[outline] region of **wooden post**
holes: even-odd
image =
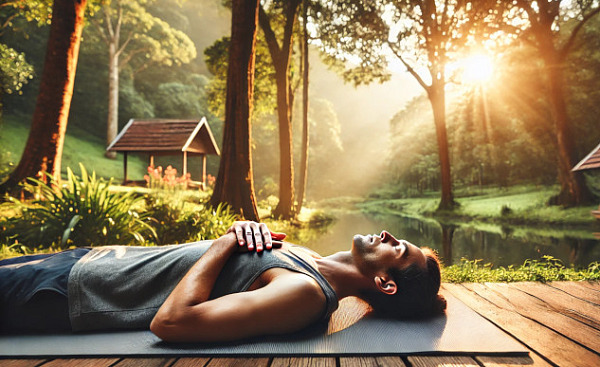
[[[154,157],[151,153],[150,156],[150,166],[154,168]]]
[[[183,151],[183,169],[182,175],[185,176],[187,175],[187,152],[185,151]],[[186,190],[188,187],[188,183],[186,183]]]
[[[183,173],[181,173],[185,176],[187,173],[187,153],[185,150],[183,153]]]
[[[205,190],[206,190],[206,154],[202,154],[203,167],[202,170],[202,189]]]
[[[123,181],[125,184],[128,180],[128,176],[127,163],[128,154],[126,150],[124,153],[123,163],[124,173],[124,177]]]

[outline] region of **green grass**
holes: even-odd
[[[461,205],[455,211],[437,211],[439,197],[429,197],[377,200],[372,200],[361,203],[359,207],[364,211],[370,213],[397,214],[420,217],[433,217],[444,222],[463,221],[476,221],[500,224],[539,224],[589,226],[594,225],[595,221],[590,212],[597,209],[597,205],[592,205],[573,208],[565,208],[547,205],[548,198],[557,193],[558,188],[553,186],[547,187],[540,187],[523,185],[507,189],[489,189],[478,195],[460,197],[455,200]]]
[[[471,261],[463,259],[461,264],[454,265],[442,268],[442,281],[455,283],[472,282],[503,282],[536,281],[546,282],[551,281],[570,281],[593,280],[600,280],[600,263],[596,262],[591,263],[587,268],[578,269],[565,267],[560,260],[547,256],[541,261],[527,260],[522,266],[494,267],[490,264],[482,264],[479,260]]]
[[[102,139],[76,127],[68,127],[63,150],[62,165],[62,172],[64,177],[69,166],[76,174],[80,174],[79,169],[80,162],[89,170],[94,170],[99,177],[109,178],[113,177],[117,182],[123,180],[123,159],[121,153],[116,160],[105,158],[105,144]],[[17,164],[23,151],[29,132],[29,121],[23,122],[21,117],[5,115],[0,129],[0,151],[8,152],[7,157],[0,164],[5,166]],[[147,168],[148,163],[145,157],[130,156],[128,158],[128,178],[134,180],[142,180]]]

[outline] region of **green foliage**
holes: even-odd
[[[543,256],[543,260],[526,260],[523,265],[517,267],[513,266],[493,268],[492,264],[481,264],[481,260],[472,260],[462,259],[461,264],[444,267],[442,269],[442,281],[455,283],[470,282],[503,282],[536,281],[546,282],[551,281],[565,281],[600,280],[600,263],[596,262],[591,263],[587,268],[579,269],[565,267],[560,260],[549,256]]]
[[[224,118],[225,108],[227,72],[229,63],[229,53],[230,37],[223,37],[215,42],[204,50],[205,59],[208,69],[214,76],[207,88],[207,94],[210,111],[215,115]],[[276,107],[276,96],[275,73],[264,37],[260,32],[256,43],[254,92],[253,111],[255,117],[273,113]]]
[[[146,210],[151,219],[150,223],[155,230],[156,234],[156,244],[161,245],[181,243],[216,238],[225,233],[228,228],[233,224],[237,217],[226,204],[222,203],[215,208],[211,207],[207,201],[194,205],[194,210],[186,210],[182,203],[175,203],[171,200],[167,201],[159,197],[154,194],[150,194],[146,199]]]
[[[31,249],[38,247],[46,248],[51,247],[64,249],[73,246],[81,246],[123,244],[145,244],[150,236],[154,236],[153,229],[144,220],[146,216],[138,213],[134,208],[144,199],[131,193],[115,193],[110,191],[111,180],[107,182],[97,178],[95,172],[90,176],[82,165],[80,179],[68,168],[68,183],[58,189],[34,178],[24,185],[24,190],[35,198],[30,202],[11,198],[7,205],[17,210],[18,214],[12,217],[2,219],[1,224],[5,244],[9,240],[19,242]]]
[[[33,68],[25,59],[25,55],[3,44],[0,44],[0,94],[6,93],[9,94],[20,91],[24,84],[28,83],[28,80],[33,78]]]
[[[207,197],[201,198],[196,197],[187,189],[190,179],[189,174],[178,177],[177,170],[169,166],[163,171],[161,165],[155,168],[150,166],[147,173],[144,177],[151,191],[145,196],[146,212],[150,217],[150,222],[156,233],[156,243],[160,245],[180,243],[215,238],[226,232],[236,219],[236,215],[231,211],[227,205],[222,203],[216,208],[209,206]]]

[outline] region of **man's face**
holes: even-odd
[[[422,251],[416,246],[404,240],[399,240],[386,231],[382,231],[380,235],[358,235],[354,236],[351,252],[354,260],[356,264],[363,273],[370,276],[379,274],[392,267],[403,269],[413,264],[426,267],[426,258]]]

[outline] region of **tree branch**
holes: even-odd
[[[599,6],[584,16],[582,20],[575,26],[570,35],[567,41],[564,45],[559,51],[559,57],[562,62],[574,44],[576,37],[585,24],[594,16],[600,12],[600,6]]]
[[[281,52],[281,49],[279,45],[274,32],[271,26],[268,16],[264,10],[262,5],[259,6],[259,23],[264,33],[268,48],[275,65],[279,63],[275,62],[277,61]]]
[[[389,41],[386,41],[386,42],[391,50],[394,54],[402,63],[406,68],[408,73],[410,73],[424,89],[428,92],[430,88],[421,77],[414,69],[411,65],[409,65],[399,53],[392,46]]]

